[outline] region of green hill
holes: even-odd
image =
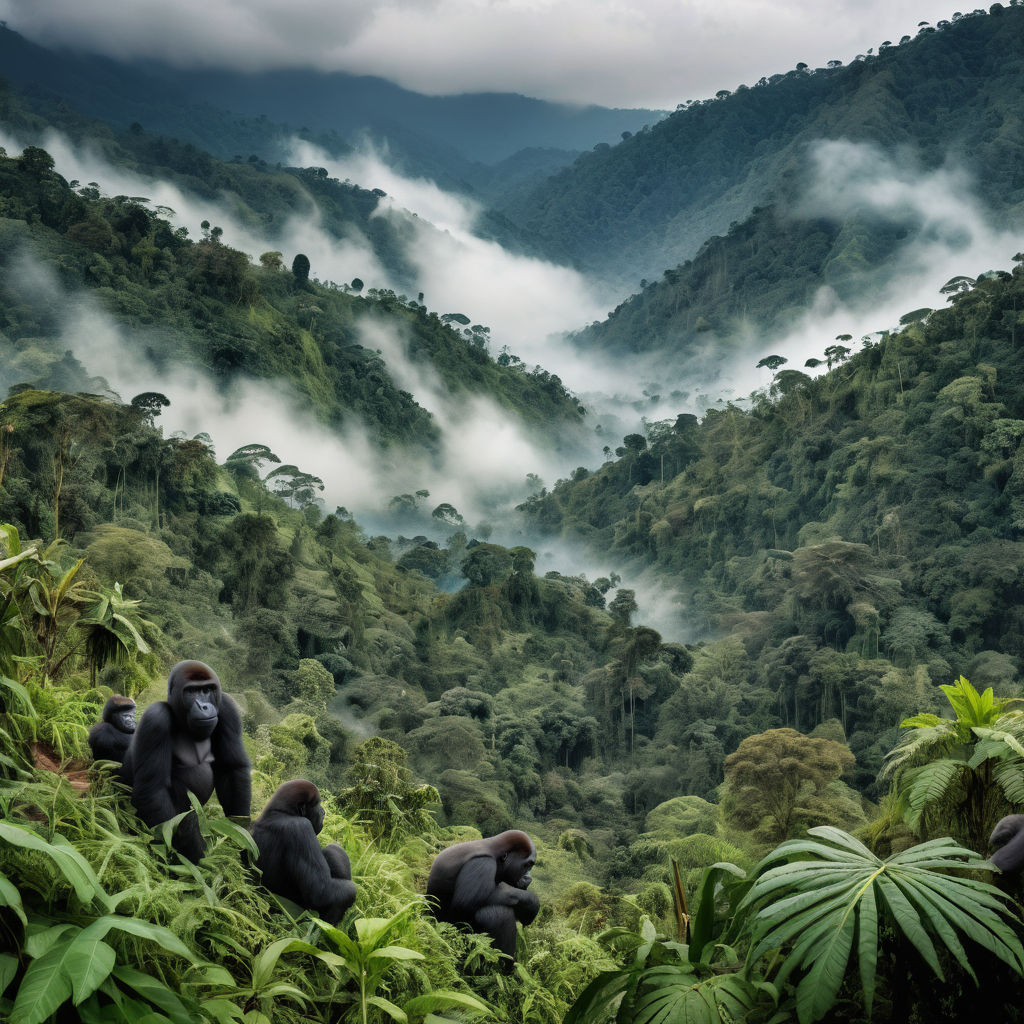
[[[921,28],[916,38],[881,42],[877,52],[860,57],[847,67],[807,68],[776,74],[717,98],[694,103],[612,147],[600,146],[503,209],[512,218],[598,274],[629,287],[695,256],[704,241],[785,193],[787,178],[805,168],[807,145],[825,138],[877,143],[888,154],[906,153],[927,170],[954,159],[976,175],[983,198],[997,211],[1013,211],[1024,199],[1024,146],[1020,102],[1024,80],[1024,10],[995,4],[990,15],[977,12]]]
[[[56,272],[57,287],[69,292],[85,288],[111,316],[157,376],[161,367],[178,362],[201,366],[222,382],[245,378],[286,379],[310,399],[313,411],[325,423],[338,429],[350,418],[368,425],[372,437],[381,444],[399,441],[432,445],[437,434],[431,416],[394,384],[381,357],[358,344],[358,322],[371,317],[408,337],[409,357],[429,363],[452,394],[486,394],[530,424],[578,423],[583,411],[556,378],[543,371],[496,363],[486,352],[486,331],[478,324],[460,331],[457,322],[393,292],[308,280],[308,261],[289,272],[279,252],[264,254],[259,265],[220,241],[216,225],[194,242],[151,209],[147,200],[123,196],[104,198],[94,186],[72,186],[53,171],[53,161],[44,150],[29,148],[20,157],[0,157],[0,255],[7,269],[0,305],[5,349],[4,381],[76,390],[102,389],[68,361],[61,339],[62,303],[46,292],[23,288],[14,272],[32,258]],[[332,181],[313,169],[277,175],[276,216],[284,217],[291,203],[308,203],[310,194],[342,225],[352,211],[368,220],[375,195]],[[253,194],[262,194],[270,182],[262,171],[231,170],[232,183],[246,182]],[[212,177],[227,167],[195,151],[177,151],[211,167]]]

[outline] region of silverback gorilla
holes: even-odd
[[[1014,814],[1002,818],[996,825],[990,837],[989,844],[998,848],[990,858],[991,862],[997,866],[1004,875],[1017,876],[1024,867],[1024,814]]]
[[[534,920],[539,910],[539,899],[527,891],[532,879],[530,872],[536,860],[536,849],[530,838],[523,831],[511,830],[490,838],[456,844],[443,851],[435,858],[427,881],[427,896],[432,899],[433,915],[440,921],[468,925],[472,930],[489,935],[494,945],[509,959],[502,960],[502,970],[508,974],[514,969],[517,921],[526,926]]]
[[[307,780],[293,780],[280,785],[253,826],[252,834],[260,852],[256,865],[262,873],[262,883],[271,891],[291,900],[332,924],[336,924],[355,900],[356,886],[352,881],[349,858],[343,848],[334,842],[322,849],[317,838],[322,829],[325,815],[318,788]]]
[[[189,791],[204,805],[215,790],[226,816],[249,816],[251,798],[250,763],[242,742],[241,715],[236,703],[222,691],[217,674],[200,661],[183,661],[174,666],[169,677],[167,699],[148,706],[134,735],[124,763],[124,775],[132,790],[132,801],[145,824],[151,828],[190,809]],[[206,848],[194,812],[181,821],[174,837],[174,848],[190,860],[197,863]]]
[[[101,720],[92,726],[89,732],[88,741],[94,759],[123,762],[136,728],[136,702],[130,698],[115,694],[108,699],[102,711]]]

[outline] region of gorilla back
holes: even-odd
[[[249,816],[251,795],[250,763],[242,742],[241,715],[234,701],[222,692],[218,676],[206,665],[197,661],[183,661],[174,666],[170,673],[167,700],[151,704],[142,716],[125,760],[124,772],[132,788],[132,800],[142,820],[151,828],[191,808],[188,794],[192,792],[204,804],[215,790],[226,815]],[[188,814],[178,828],[173,846],[189,859],[197,862],[205,849],[195,814]]]
[[[352,882],[349,858],[342,847],[333,843],[322,849],[317,838],[322,828],[325,814],[317,787],[307,780],[292,780],[279,787],[252,828],[252,834],[260,852],[256,866],[261,870],[263,884],[272,891],[316,913],[331,924],[336,924],[355,900],[357,886]]]

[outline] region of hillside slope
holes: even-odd
[[[745,219],[754,207],[772,201],[788,176],[805,166],[807,144],[823,139],[846,139],[876,143],[887,153],[906,153],[927,170],[954,158],[976,174],[984,197],[996,210],[1012,210],[1024,200],[1024,124],[1020,98],[1024,93],[1024,10],[994,5],[992,15],[976,13],[922,28],[916,38],[880,46],[879,52],[842,67],[796,70],[772,76],[717,99],[692,104],[615,146],[588,153],[525,197],[504,206],[505,213],[605,277],[629,288],[693,256],[708,237],[725,233],[731,222]]]

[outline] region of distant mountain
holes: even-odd
[[[997,210],[1011,210],[1024,202],[1024,9],[994,4],[990,16],[979,12],[921,28],[916,38],[882,43],[878,53],[858,58],[848,67],[800,68],[685,108],[617,144],[587,153],[527,194],[502,204],[503,212],[604,278],[631,289],[694,256],[705,241],[777,197],[787,175],[799,177],[806,164],[808,145],[824,138],[874,142],[889,153],[909,156],[924,169],[936,168],[952,156],[976,175],[984,198]]]
[[[84,113],[125,129],[135,121],[149,131],[175,136],[225,159],[253,154],[269,160],[280,160],[280,141],[285,134],[328,135],[343,143],[364,134],[388,140],[408,168],[472,185],[489,175],[475,164],[498,164],[524,149],[560,150],[566,163],[579,152],[659,120],[665,112],[564,106],[512,94],[468,94],[450,97],[430,97],[416,94],[378,78],[295,70],[252,74],[224,71],[186,71],[149,63],[128,63],[76,52],[47,50],[6,29],[0,29],[0,68],[6,79],[37,96],[65,100]]]

